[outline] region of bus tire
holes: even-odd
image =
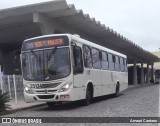
[[[119,88],[120,90],[119,84],[117,84],[114,96],[117,97],[119,96]]]
[[[54,102],[47,102],[48,107],[53,108],[54,107],[56,103]]]
[[[93,90],[92,92],[93,88],[92,90],[91,86],[88,85],[86,91],[86,97],[83,101],[83,105],[87,106],[88,105],[90,104],[93,98]]]

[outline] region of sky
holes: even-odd
[[[91,18],[93,16],[96,20],[101,22],[101,23],[119,33],[133,42],[137,44],[146,50],[152,52],[156,51],[160,51],[160,0],[67,0],[68,5],[69,4],[74,4],[77,10],[78,9],[82,9],[85,14],[89,14]],[[46,0],[1,0],[0,7],[0,9],[8,8],[18,6],[36,3],[48,1]]]

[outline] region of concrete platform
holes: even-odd
[[[9,110],[16,110],[29,108],[38,106],[47,104],[44,102],[40,102],[28,103],[24,102],[24,100],[17,101],[17,105],[16,102],[13,100],[11,100],[11,101],[7,103],[7,104],[11,106],[12,109]]]
[[[11,105],[10,106],[11,109],[6,109],[8,110],[1,113],[0,112],[0,116],[1,116],[9,114],[14,113],[18,111],[27,109],[32,108],[38,107],[46,105],[46,103],[45,102],[41,102],[27,103],[23,101],[25,100],[18,100],[17,103],[17,105],[15,101],[16,100],[12,100],[9,102],[5,104]]]

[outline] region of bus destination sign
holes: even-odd
[[[24,44],[22,49],[25,50],[35,49],[40,48],[44,48],[54,46],[67,46],[68,44],[68,38],[65,36],[61,37],[54,37],[44,38],[28,41],[26,41],[25,44]]]

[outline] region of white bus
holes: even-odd
[[[24,93],[25,102],[35,102],[37,101],[42,102],[46,102],[50,107],[55,105],[57,103],[72,101],[82,100],[85,105],[89,105],[94,97],[96,97],[111,94],[118,96],[120,92],[128,88],[127,57],[124,55],[88,41],[83,39],[76,35],[66,34],[55,34],[51,35],[47,35],[33,38],[25,40],[22,45],[22,52],[21,56]]]

